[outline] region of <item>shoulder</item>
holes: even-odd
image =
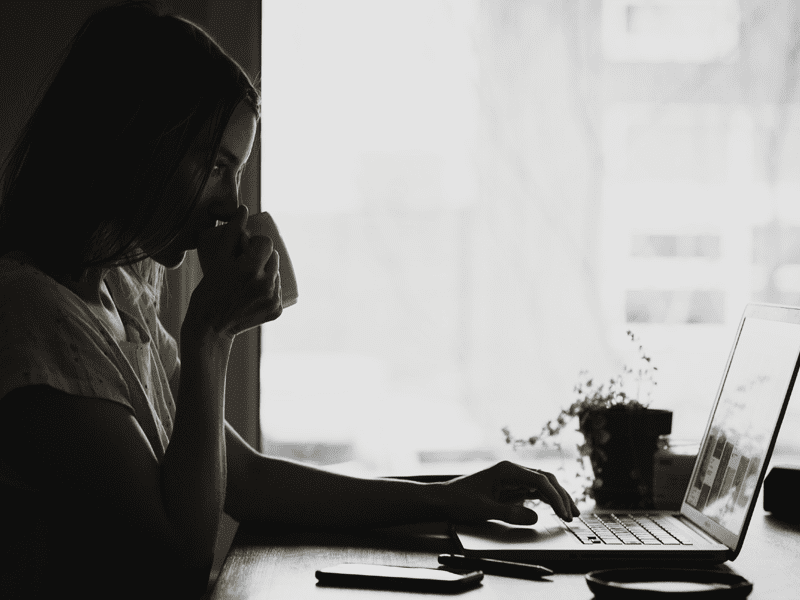
[[[7,255],[0,258],[0,288],[3,292],[0,296],[0,331],[4,332],[0,340],[0,346],[6,346],[10,343],[28,345],[31,337],[40,341],[62,338],[65,331],[74,337],[79,330],[94,336],[99,330],[90,317],[85,305],[75,294],[35,267],[28,264],[11,259]]]
[[[90,314],[84,303],[68,289],[34,267],[26,264],[10,260],[5,256],[0,259],[0,334],[0,397],[19,387],[43,384],[77,395],[108,398],[128,405],[128,388],[120,369],[122,360],[114,355],[109,335]]]
[[[78,298],[69,290],[36,268],[27,264],[13,261],[3,256],[0,260],[0,288],[3,292],[0,296],[0,348],[19,348],[35,345],[39,347],[50,343],[58,345],[63,343],[66,337],[78,337],[77,331],[92,329],[92,324],[85,307],[80,304]]]
[[[15,253],[10,253],[0,257],[0,286],[5,291],[0,298],[0,306],[4,307],[4,312],[10,309],[20,312],[46,311],[68,302],[65,289],[44,273],[35,267],[15,257]]]

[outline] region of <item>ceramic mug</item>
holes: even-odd
[[[285,244],[271,215],[267,212],[262,212],[248,217],[246,228],[250,235],[258,235],[268,237],[272,240],[274,249],[279,254],[279,271],[281,283],[282,301],[283,309],[296,303],[298,298],[298,289],[293,267]]]

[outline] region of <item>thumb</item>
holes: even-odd
[[[492,517],[503,521],[507,523],[518,525],[532,525],[538,522],[538,516],[536,512],[520,504],[507,504],[495,503],[496,510],[495,513],[498,516]]]
[[[198,250],[212,244],[217,244],[224,234],[224,226],[220,225],[219,226],[211,227],[201,232],[198,239]]]
[[[219,244],[222,239],[225,232],[225,227],[221,225],[206,230],[201,233],[198,240],[197,251],[197,255],[202,269],[205,274],[218,253],[219,249]]]

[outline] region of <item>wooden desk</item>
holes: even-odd
[[[439,523],[343,534],[307,532],[270,533],[251,526],[240,526],[211,596],[211,600],[292,599],[331,600],[369,598],[401,598],[402,592],[317,587],[315,569],[344,562],[353,562],[426,567],[437,567],[437,554],[455,551],[447,535],[445,524]],[[786,524],[765,513],[759,500],[749,528],[743,550],[735,561],[725,565],[754,583],[753,600],[776,600],[800,597],[800,527]],[[481,586],[464,592],[458,596],[479,599],[495,598],[507,600],[539,597],[590,600],[593,596],[586,584],[582,574],[558,574],[539,581],[532,581],[485,575]],[[442,595],[415,593],[414,597],[426,596],[447,597]]]

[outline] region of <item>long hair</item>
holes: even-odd
[[[128,1],[96,11],[78,31],[65,57],[5,161],[0,179],[0,255],[11,250],[23,250],[51,276],[77,279],[90,267],[125,267],[150,301],[159,311],[165,268],[149,258],[170,244],[186,224],[208,178],[230,115],[242,100],[260,117],[260,94],[242,68],[200,27],[174,14],[162,14],[150,1]],[[179,173],[178,165],[188,157],[198,168]]]

